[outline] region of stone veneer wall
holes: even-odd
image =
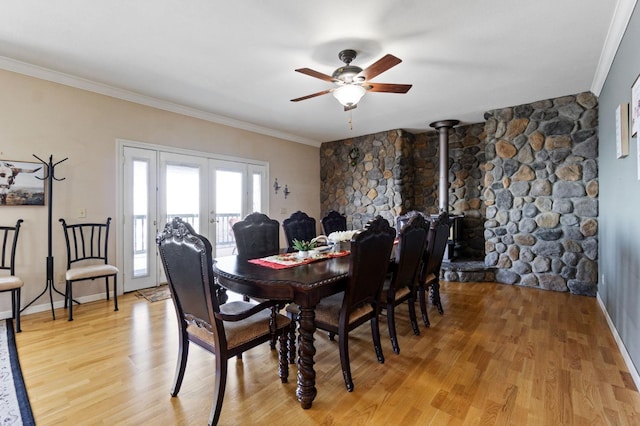
[[[449,131],[450,157],[449,163],[450,213],[465,214],[462,255],[469,259],[484,258],[486,266],[496,268],[495,279],[501,282],[594,296],[597,288],[598,144],[598,107],[596,97],[590,92],[487,112],[485,123],[457,127]],[[392,223],[397,215],[413,209],[436,214],[438,207],[438,137],[435,131],[414,135],[401,129],[346,140],[323,143],[320,150],[321,172],[321,209],[324,216],[330,209],[346,214],[350,229],[358,228],[379,213]],[[349,163],[349,152],[354,146],[359,148],[360,155],[354,168]]]
[[[326,215],[331,209],[347,215],[348,229],[359,229],[376,216],[380,215],[394,225],[397,216],[414,204],[412,192],[414,178],[412,150],[414,135],[402,130],[393,130],[339,141],[323,143],[320,150],[321,188],[321,215]],[[354,148],[358,148],[360,154],[354,167],[350,163],[349,153]]]
[[[597,236],[598,196],[598,119],[597,98],[591,93],[580,94],[491,111],[486,114],[486,148],[487,158],[484,196],[487,220],[485,224],[486,255],[484,264],[497,267],[496,281],[595,296],[598,277],[597,266],[598,244]]]
[[[331,209],[346,214],[350,229],[361,227],[370,219],[379,213],[393,224],[396,216],[415,209],[430,214],[438,213],[439,153],[439,143],[436,131],[415,135],[402,130],[394,130],[365,136],[322,144],[320,152],[321,170],[321,210],[324,217]],[[484,205],[480,199],[483,179],[482,167],[485,161],[484,134],[484,123],[467,126],[460,126],[450,130],[449,151],[450,213],[465,215],[463,227],[463,243],[457,254],[468,259],[484,259]],[[350,166],[349,151],[357,147],[360,153],[355,166]]]
[[[460,257],[470,260],[484,258],[485,252],[484,227],[485,215],[485,206],[482,200],[483,170],[485,160],[485,144],[484,123],[454,127],[449,132],[449,162],[448,181],[450,186],[449,195],[449,213],[454,214],[464,214],[463,220],[461,246],[457,253]],[[414,197],[415,203],[411,208],[433,214],[438,213],[439,201],[439,138],[437,132],[429,132],[416,135],[414,146]]]

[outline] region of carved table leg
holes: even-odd
[[[298,386],[296,394],[299,401],[303,409],[310,409],[317,393],[315,382],[316,374],[313,367],[314,363],[313,358],[316,351],[314,346],[315,318],[315,313],[313,307],[300,307],[299,321],[298,354]]]
[[[440,297],[440,285],[438,281],[435,281],[432,285],[432,290],[431,295],[432,303],[436,306],[438,311],[441,315],[444,313],[443,310]]]

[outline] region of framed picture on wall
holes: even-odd
[[[42,164],[30,162],[21,162],[9,160],[0,160],[0,206],[36,205],[41,206],[45,205],[44,198],[44,182]]]
[[[628,111],[628,104],[620,104],[616,110],[616,157],[621,158],[626,157],[629,153],[629,137],[628,132],[629,128]]]
[[[640,138],[637,138],[637,172],[638,176],[637,177],[639,182],[640,180]]]
[[[630,109],[631,117],[631,122],[632,136],[636,136],[640,127],[640,74],[636,79],[632,86],[632,90],[631,97],[632,101]]]

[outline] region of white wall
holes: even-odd
[[[53,184],[53,246],[56,286],[61,292],[65,286],[58,278],[65,268],[66,257],[63,233],[58,219],[62,217],[70,221],[103,221],[108,215],[116,220],[116,139],[132,140],[269,162],[271,178],[277,177],[281,185],[288,184],[291,194],[285,201],[281,191],[276,195],[270,190],[270,216],[280,222],[296,210],[302,210],[319,219],[320,212],[319,189],[319,148],[287,141],[213,123],[6,71],[0,70],[0,160],[36,161],[33,154],[47,161],[52,154],[54,162],[69,158],[56,169],[57,177],[66,179]],[[22,297],[23,307],[43,290],[46,282],[47,232],[47,207],[31,206],[2,206],[0,210],[0,223],[13,224],[19,217],[25,221],[21,230],[16,273],[25,281]],[[74,290],[74,297],[90,299],[92,295],[104,292],[103,282],[85,282]],[[114,226],[110,241],[110,259],[116,260],[116,248],[120,242]],[[9,316],[11,298],[0,296],[0,316]],[[32,305],[36,310],[49,309],[48,297],[43,296]],[[87,208],[87,219],[77,219],[80,208]],[[63,297],[56,295],[55,301],[61,301]]]

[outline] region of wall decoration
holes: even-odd
[[[632,101],[630,110],[631,116],[631,120],[632,136],[636,136],[640,127],[640,74],[636,79],[632,86],[632,90],[631,97]]]
[[[640,182],[640,138],[637,138],[637,169],[638,179]]]
[[[621,158],[626,157],[629,153],[629,136],[628,132],[629,128],[628,105],[626,103],[618,106],[616,110],[616,157]]]
[[[350,150],[348,155],[350,160],[350,165],[354,167],[357,165],[357,160],[359,159],[360,153],[359,148],[355,147]]]
[[[22,162],[7,160],[0,160],[0,205],[35,205],[42,206],[45,204],[44,191],[44,182],[42,165],[38,163],[28,162]]]

